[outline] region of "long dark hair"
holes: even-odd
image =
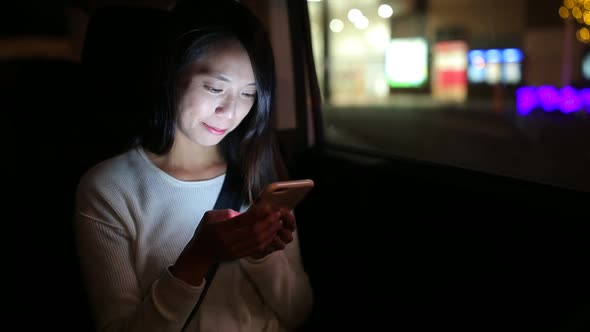
[[[179,93],[178,83],[188,66],[206,56],[211,45],[222,41],[231,39],[239,41],[249,55],[256,82],[256,99],[253,107],[237,128],[228,134],[220,143],[220,150],[228,165],[228,169],[238,173],[244,181],[244,197],[251,202],[267,183],[287,178],[286,169],[282,161],[271,126],[273,119],[273,104],[275,93],[275,71],[272,49],[266,32],[259,20],[245,7],[232,0],[212,1],[180,1],[171,14],[170,29],[164,54],[164,67],[162,67],[160,85],[156,94],[159,100],[146,129],[137,142],[155,154],[164,154],[171,150],[174,139],[178,109]]]

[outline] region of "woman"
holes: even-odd
[[[81,266],[98,331],[179,331],[188,320],[188,331],[285,331],[294,329],[305,321],[312,307],[312,292],[301,262],[293,214],[285,209],[277,211],[265,206],[249,205],[266,184],[282,178],[282,168],[270,132],[271,107],[273,103],[274,71],[271,48],[261,25],[251,13],[234,1],[214,1],[215,8],[193,8],[191,4],[179,4],[171,14],[171,35],[161,103],[137,145],[126,153],[100,163],[85,174],[78,185],[75,223]],[[229,171],[243,180],[243,204],[239,212],[229,209],[212,210]],[[190,315],[206,286],[205,274],[217,263],[221,263],[196,315]]]

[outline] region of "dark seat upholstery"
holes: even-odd
[[[2,142],[15,150],[4,154],[3,164],[9,166],[9,171],[5,173],[3,185],[9,198],[9,204],[4,204],[6,216],[13,215],[5,225],[4,232],[19,243],[6,252],[12,261],[3,262],[11,271],[9,279],[14,278],[14,282],[8,282],[7,293],[15,292],[9,302],[14,314],[8,315],[26,330],[43,330],[52,328],[81,330],[80,321],[88,321],[85,310],[80,305],[83,301],[83,294],[80,290],[71,229],[76,158],[71,145],[72,133],[71,115],[79,106],[80,66],[77,62],[65,59],[27,58],[2,62],[3,117],[2,132],[7,136]]]
[[[153,70],[159,60],[167,16],[167,12],[157,9],[138,7],[110,6],[98,9],[91,17],[84,42],[81,59],[86,91],[84,109],[80,114],[79,123],[83,123],[78,134],[82,137],[86,152],[82,157],[88,166],[121,152],[127,148],[132,138],[141,127],[148,109],[153,106],[152,90],[157,82],[153,74]]]
[[[50,60],[21,61],[14,71],[15,80],[8,91],[17,106],[14,110],[15,119],[6,123],[14,129],[16,141],[23,137],[28,140],[19,145],[18,172],[15,180],[27,179],[26,185],[19,184],[27,193],[14,208],[22,217],[26,229],[16,234],[28,234],[19,258],[18,278],[26,285],[14,304],[25,308],[26,315],[39,318],[39,322],[29,322],[28,326],[39,325],[39,330],[56,327],[60,330],[93,331],[93,325],[77,261],[72,223],[75,189],[80,177],[87,169],[101,160],[119,153],[127,146],[150,102],[147,91],[150,83],[148,68],[156,57],[157,42],[165,12],[140,7],[107,7],[97,10],[90,20],[84,45],[81,62]],[[27,288],[33,293],[28,295]]]

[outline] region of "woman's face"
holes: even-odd
[[[217,144],[230,132],[235,129],[246,116],[251,109],[256,99],[256,93],[255,78],[248,54],[237,40],[220,41],[211,46],[204,57],[190,66],[182,77],[180,84],[180,96],[176,135],[182,135],[191,142],[203,146],[212,146]]]

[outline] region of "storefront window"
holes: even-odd
[[[577,189],[590,190],[590,154],[587,145],[590,141],[589,60],[590,37],[586,38],[589,25],[590,10],[584,1],[541,1],[519,0],[478,1],[468,0],[317,0],[308,2],[315,62],[322,93],[325,131],[329,143],[360,148],[376,153],[428,161]]]

